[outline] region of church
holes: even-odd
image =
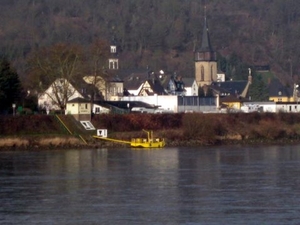
[[[214,96],[218,96],[223,97],[229,96],[241,98],[245,98],[248,97],[248,89],[251,84],[252,80],[251,69],[249,71],[248,80],[233,81],[233,80],[226,81],[223,73],[218,71],[217,59],[217,55],[212,46],[210,38],[208,26],[207,22],[206,13],[205,13],[201,44],[199,48],[195,51],[194,55],[195,67],[195,79],[200,89],[202,88],[204,91],[204,97],[210,88]]]

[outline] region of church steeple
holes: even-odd
[[[202,41],[201,46],[199,50],[202,52],[207,52],[205,51],[213,52],[213,49],[211,45],[209,33],[207,22],[207,18],[205,16],[204,23],[204,24],[202,36]]]
[[[210,85],[212,82],[217,80],[217,61],[216,52],[213,50],[210,39],[208,26],[206,14],[206,4],[204,7],[204,21],[202,37],[201,44],[200,48],[197,49],[194,54],[195,66],[195,79],[199,86]]]
[[[208,26],[207,22],[206,11],[206,6],[204,6],[204,23],[203,27],[202,40],[200,48],[196,50],[195,55],[195,61],[216,61],[216,53],[213,49],[211,44]]]
[[[112,70],[117,70],[119,69],[118,54],[117,43],[115,37],[113,36],[110,46],[110,52],[109,65],[109,69]]]

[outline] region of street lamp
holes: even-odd
[[[17,114],[16,113],[15,111],[16,107],[16,104],[14,102],[12,105],[13,111],[13,115]]]
[[[297,85],[299,84],[295,85],[295,93],[297,104],[297,113],[299,111],[298,107],[299,95],[299,89],[298,91],[299,85]]]
[[[130,113],[130,103],[127,103],[128,113]]]

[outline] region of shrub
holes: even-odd
[[[184,135],[186,139],[200,140],[203,143],[214,143],[216,139],[215,127],[216,123],[214,123],[214,119],[215,117],[214,115],[202,114],[194,113],[192,114],[185,114],[183,117],[183,129]]]
[[[287,124],[291,125],[297,123],[299,123],[300,121],[300,115],[297,113],[287,113],[282,112],[278,113],[278,116],[279,120]]]
[[[287,137],[286,136],[286,132],[282,126],[277,122],[265,120],[262,120],[257,128],[257,133],[263,138],[269,139],[270,140],[274,140]]]

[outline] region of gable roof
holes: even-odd
[[[184,82],[185,87],[192,87],[193,84],[195,80],[195,78],[182,78],[183,84]]]
[[[293,96],[293,88],[286,87],[277,79],[272,79],[269,85],[269,96],[272,97],[289,97]]]
[[[124,79],[124,87],[128,90],[136,90],[147,80],[149,76],[148,72],[141,72],[143,73],[137,72],[139,73],[132,73]]]
[[[224,90],[232,95],[241,95],[245,89],[248,83],[248,81],[226,81],[224,82],[214,82],[211,84],[211,88],[214,89],[216,87],[222,88]]]
[[[76,98],[75,98],[67,102],[68,103],[90,103],[90,100],[79,97],[78,97]]]
[[[150,87],[153,91],[153,92],[148,91],[150,90],[145,90],[148,95],[152,95],[156,94],[161,95],[166,95],[167,93],[166,94],[165,90],[161,84],[159,80],[153,79],[149,79],[144,83],[144,85],[147,81]],[[144,90],[144,87],[142,87],[141,92]]]

